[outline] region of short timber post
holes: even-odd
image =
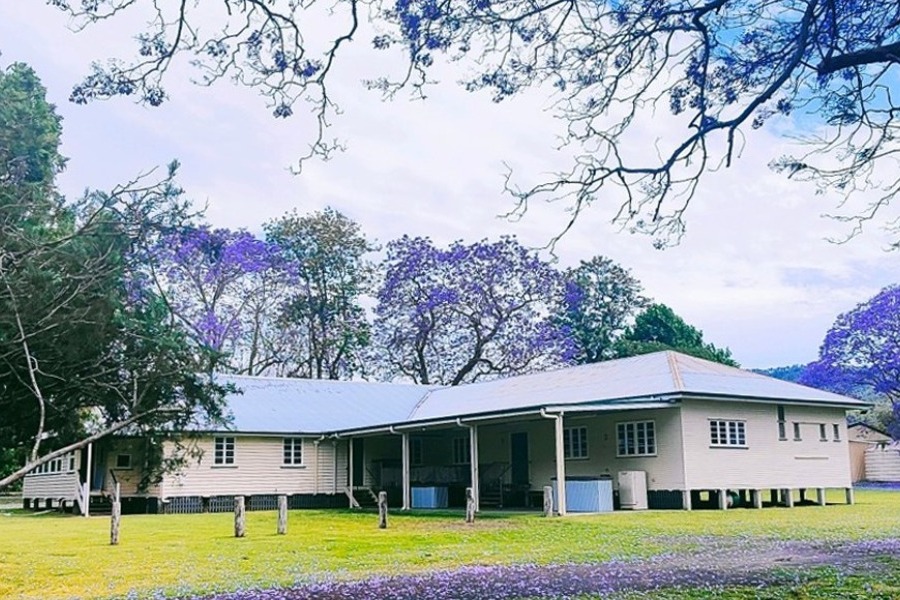
[[[729,497],[728,496],[727,490],[721,488],[718,492],[719,510],[727,510],[728,508]]]
[[[845,488],[845,494],[846,504],[853,505],[855,501],[854,498],[854,491],[852,487],[847,487],[849,488]]]
[[[793,490],[790,488],[785,488],[783,491],[783,495],[784,505],[789,508],[793,508],[794,504],[793,495]]]
[[[388,507],[387,496],[387,491],[380,491],[378,495],[378,526],[381,530],[387,528]]]
[[[543,517],[552,517],[554,513],[553,512],[553,490],[552,486],[543,486]]]
[[[115,495],[111,508],[110,545],[118,545],[119,541],[119,534],[121,515],[121,507],[120,484],[116,482]]]
[[[284,535],[287,533],[288,515],[287,508],[288,510],[287,495],[279,495],[277,500],[278,504],[277,531],[277,535]]]
[[[244,496],[236,496],[234,502],[234,536],[239,538],[245,536],[245,500]]]
[[[817,504],[821,506],[826,506],[826,493],[825,488],[816,488],[817,498]]]
[[[762,492],[758,489],[751,489],[751,499],[753,507],[757,509],[762,509]]]
[[[474,523],[475,519],[476,507],[473,487],[467,487],[465,491],[466,499],[466,508],[465,523]]]
[[[682,508],[687,511],[692,511],[692,505],[691,490],[682,490]]]

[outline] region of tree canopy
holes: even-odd
[[[732,357],[729,348],[719,348],[703,339],[703,332],[687,323],[668,306],[656,303],[649,306],[636,317],[634,323],[617,343],[617,357],[625,357],[665,350],[672,350],[735,367],[740,366]]]
[[[436,247],[429,239],[404,237],[388,244],[383,267],[383,280],[377,294],[376,318],[373,327],[374,346],[382,377],[405,376],[418,383],[454,385],[479,379],[536,371],[571,362],[576,348],[567,332],[554,317],[564,295],[564,279],[560,273],[512,238],[466,244],[457,241],[445,249]]]
[[[809,152],[800,156],[774,156],[772,165],[794,179],[807,179],[841,194],[869,193],[865,208],[846,216],[858,228],[888,206],[900,188],[896,174],[898,101],[896,92],[900,49],[900,5],[894,0],[561,0],[538,2],[510,0],[407,0],[363,2],[350,0],[326,4],[288,0],[222,0],[202,3],[121,0],[47,1],[72,15],[80,28],[127,13],[150,17],[146,29],[135,32],[136,54],[100,64],[71,92],[74,102],[128,95],[154,107],[166,100],[166,76],[172,64],[182,55],[193,60],[203,85],[227,78],[261,91],[275,117],[288,118],[300,104],[307,104],[319,119],[308,156],[328,156],[337,146],[327,138],[327,126],[340,112],[329,88],[346,44],[361,40],[375,51],[394,52],[406,64],[399,75],[374,75],[366,83],[389,97],[405,88],[419,96],[436,79],[438,62],[454,61],[466,68],[465,89],[488,92],[498,103],[532,87],[551,93],[574,159],[571,168],[529,188],[510,187],[522,210],[535,198],[565,199],[574,217],[599,199],[617,205],[616,220],[655,236],[661,245],[684,232],[684,213],[707,172],[735,164],[751,137],[746,134],[779,116],[791,117],[795,134],[805,135]],[[669,134],[648,153],[641,129],[651,118],[656,124],[666,112]]]
[[[819,352],[819,358],[806,367],[800,383],[870,400],[873,394],[886,398],[892,403],[895,419],[890,429],[891,434],[896,438],[900,438],[900,353],[900,285],[891,285],[850,311],[839,315],[826,335]]]
[[[58,151],[60,122],[34,72],[25,65],[14,65],[0,75],[0,140],[6,140],[0,165],[0,415],[0,454],[16,466],[3,465],[0,489],[38,465],[113,432],[128,428],[179,429],[199,415],[219,419],[221,388],[196,374],[194,355],[187,351],[180,329],[172,327],[168,312],[158,296],[143,285],[144,246],[162,231],[188,219],[178,188],[173,183],[174,169],[157,182],[137,180],[107,192],[89,192],[77,202],[69,202],[57,194],[53,180],[64,162]]]

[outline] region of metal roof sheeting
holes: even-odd
[[[415,385],[341,381],[218,375],[217,381],[234,385],[241,393],[229,395],[226,400],[231,421],[228,429],[243,432],[266,433],[322,433],[367,426],[377,423],[404,421],[430,387]]]
[[[751,399],[838,405],[850,408],[869,406],[865,402],[685,355],[669,351],[453,387],[432,387],[418,385],[234,376],[219,376],[219,381],[232,383],[244,393],[230,395],[226,400],[233,419],[230,430],[260,433],[328,433],[416,422],[535,409],[549,406],[560,407],[629,400],[651,402],[686,396]]]

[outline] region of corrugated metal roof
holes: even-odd
[[[232,383],[244,393],[229,395],[227,402],[232,421],[230,428],[235,431],[265,433],[327,433],[415,422],[497,413],[552,406],[556,407],[623,400],[657,401],[667,397],[700,396],[778,400],[866,407],[864,402],[674,352],[658,352],[651,354],[461,386],[438,388],[420,385],[256,377],[221,375],[219,380]]]
[[[217,381],[234,384],[242,393],[229,395],[226,400],[231,421],[229,428],[234,431],[264,433],[321,433],[370,426],[374,424],[400,422],[406,420],[415,406],[430,388],[416,385],[320,380],[219,375]]]
[[[865,406],[864,402],[678,353],[667,351],[491,381],[436,390],[429,394],[411,416],[411,420],[428,420],[551,405],[568,405],[611,400],[649,398],[673,395],[717,396]]]

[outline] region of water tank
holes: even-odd
[[[648,509],[647,479],[645,471],[620,471],[617,475],[620,505],[622,510],[644,510]]]

